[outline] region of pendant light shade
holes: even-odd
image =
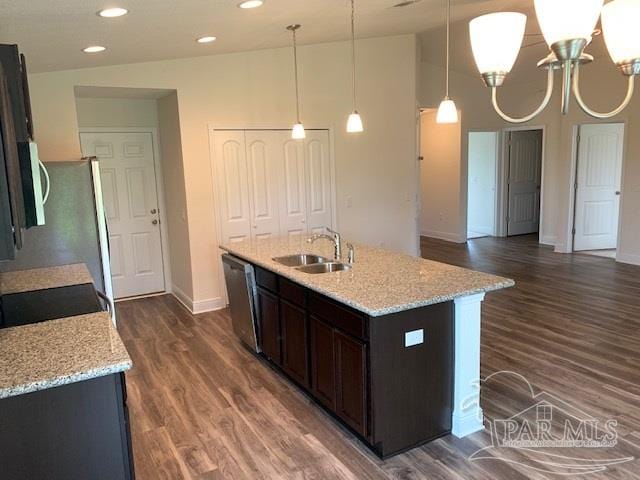
[[[347,123],[347,133],[360,133],[364,131],[363,123],[360,114],[356,111],[349,115]]]
[[[583,39],[589,44],[605,0],[535,0],[535,9],[542,32],[549,47],[559,42]]]
[[[614,63],[621,65],[627,64],[640,59],[640,28],[638,28],[638,19],[640,19],[640,0],[615,0],[603,6],[602,15],[602,23],[605,40],[611,57]]]
[[[469,23],[472,49],[477,66],[481,74],[497,73],[506,74],[512,70],[523,42],[527,17],[523,14],[512,12],[500,12],[484,15],[474,19]]]
[[[458,122],[458,117],[457,108],[454,102],[449,97],[449,90],[450,54],[450,35],[451,13],[451,0],[447,0],[446,29],[446,76],[445,97],[439,107],[436,118],[436,123],[441,124],[452,124]]]
[[[452,100],[448,98],[442,101],[437,112],[436,123],[441,124],[455,124],[459,121],[457,108],[455,104]]]
[[[300,119],[300,109],[299,86],[298,74],[297,53],[297,41],[296,32],[302,26],[298,24],[287,26],[286,29],[292,32],[293,46],[294,68],[295,87],[296,103],[296,122],[292,129],[291,138],[297,140],[306,139],[306,133],[303,125]]]
[[[291,134],[292,139],[300,140],[306,138],[306,133],[304,127],[302,123],[297,123],[293,126],[292,131],[292,136]]]
[[[356,108],[357,103],[356,96],[356,70],[355,47],[355,0],[351,0],[351,32],[352,76],[353,112],[348,117],[346,129],[347,133],[360,133],[364,131],[364,127],[362,119]]]

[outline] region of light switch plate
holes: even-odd
[[[406,348],[422,344],[424,343],[424,329],[414,330],[416,331],[405,332],[405,346]]]

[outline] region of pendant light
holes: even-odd
[[[451,0],[447,0],[446,37],[446,77],[445,98],[441,103],[438,110],[436,120],[437,124],[451,124],[458,123],[458,115],[457,108],[453,100],[449,99],[450,67],[450,39],[451,7]]]
[[[303,125],[300,119],[300,110],[299,87],[298,73],[297,52],[297,41],[296,32],[302,26],[298,24],[286,26],[287,30],[292,31],[293,43],[294,71],[296,100],[296,122],[293,127],[291,135],[292,139],[301,140],[306,138],[306,133]]]
[[[352,78],[353,110],[351,114],[349,115],[347,123],[347,133],[359,133],[364,131],[362,119],[356,108],[356,72],[355,49],[355,0],[351,0],[351,42],[352,64]]]

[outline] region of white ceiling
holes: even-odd
[[[237,7],[237,0],[3,0],[0,4],[0,42],[18,44],[27,57],[30,72],[39,72],[197,56],[286,46],[290,43],[290,34],[284,28],[291,23],[301,23],[303,27],[299,34],[300,43],[307,44],[343,40],[349,38],[349,4],[347,0],[266,0],[264,7],[252,10],[242,10]],[[391,8],[401,0],[357,0],[358,18],[358,38],[422,32],[443,24],[445,0],[422,0],[405,8]],[[463,19],[496,10],[529,8],[534,0],[453,0],[454,19]],[[104,19],[97,16],[96,11],[109,6],[121,6],[130,9],[130,15],[114,19]],[[80,49],[95,44],[108,46],[106,53],[85,55]],[[211,44],[197,44],[194,39],[204,35],[217,35],[218,41]]]

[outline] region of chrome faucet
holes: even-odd
[[[307,241],[309,243],[313,243],[320,239],[328,239],[334,243],[334,258],[336,261],[340,261],[342,256],[342,248],[341,235],[327,227],[325,227],[326,231],[332,235],[324,234],[315,234],[308,238]]]

